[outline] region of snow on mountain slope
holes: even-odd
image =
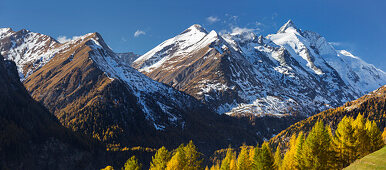
[[[27,30],[23,29],[17,32],[14,31],[10,28],[0,28],[0,52],[6,59],[14,61],[18,67],[19,76],[23,79],[30,74],[34,70],[40,67],[49,61],[55,54],[57,50],[54,49],[60,44],[56,40],[51,37],[37,33],[34,33]]]
[[[271,114],[275,115],[294,114],[311,115],[328,108],[338,106],[363,94],[369,89],[385,84],[384,72],[360,60],[351,63],[347,53],[337,52],[323,38],[315,33],[299,30],[290,19],[276,34],[271,34],[266,37],[258,36],[251,32],[242,32],[220,35],[212,31],[208,33],[200,26],[194,25],[175,37],[167,40],[133,62],[132,66],[153,79],[170,85],[195,97],[206,103],[219,113],[236,114],[253,114],[258,115]],[[360,77],[354,74],[364,76],[360,82],[348,77]],[[339,69],[337,65],[341,65],[346,64],[345,70]],[[349,70],[362,70],[361,73],[355,73]],[[340,59],[341,63],[336,63],[335,58]]]
[[[193,50],[196,44],[201,41],[203,37],[207,35],[207,32],[201,26],[197,25],[193,25],[185,31],[179,35],[171,39],[165,41],[156,47],[152,50],[143,55],[139,58],[133,63],[134,67],[137,65],[141,65],[140,70],[148,72],[153,69],[160,65],[169,58],[180,55],[185,55]]]
[[[170,124],[175,124],[182,119],[182,118],[179,112],[183,110],[190,110],[194,107],[200,107],[199,101],[194,103],[195,99],[187,95],[161,83],[154,81],[131,67],[129,63],[122,62],[120,56],[116,55],[104,42],[99,35],[92,38],[86,44],[94,50],[90,54],[91,59],[97,64],[99,68],[105,72],[110,78],[121,80],[125,82],[138,99],[138,101],[143,111],[146,115],[146,118],[154,123],[155,128],[161,130],[165,128],[166,124],[160,124],[156,119],[162,114],[168,118]],[[157,101],[155,105],[154,107],[154,101]]]

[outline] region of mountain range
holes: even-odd
[[[209,106],[218,113],[245,115],[245,114],[262,115],[268,114],[280,116],[284,114],[299,114],[305,116],[309,116],[329,108],[340,106],[346,102],[357,98],[385,84],[386,80],[386,73],[346,51],[342,50],[337,50],[323,37],[317,33],[309,31],[304,31],[296,27],[291,19],[281,27],[277,33],[265,36],[258,36],[252,32],[240,32],[220,35],[214,31],[207,32],[201,25],[193,25],[175,37],[168,39],[133,62],[132,66],[151,78],[169,85],[177,89],[188,93]]]
[[[324,110],[342,105],[386,84],[386,73],[346,51],[336,49],[322,36],[314,32],[301,30],[290,20],[276,33],[263,37],[251,32],[220,34],[215,31],[207,32],[202,26],[195,24],[176,36],[162,43],[143,55],[131,53],[115,53],[105,42],[99,33],[90,33],[65,42],[60,42],[49,36],[27,30],[14,31],[10,28],[0,28],[0,53],[6,59],[14,62],[21,81],[30,95],[56,117],[62,125],[76,132],[93,137],[109,146],[127,147],[135,146],[154,147],[165,146],[173,148],[182,143],[193,139],[201,149],[210,152],[216,149],[225,147],[229,144],[239,145],[243,143],[254,144],[270,138],[299,120]]]

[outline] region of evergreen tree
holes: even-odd
[[[283,160],[283,164],[281,165],[285,168],[283,169],[295,169],[296,167],[295,152],[296,154],[296,134],[293,134],[290,139],[289,147],[287,151],[284,156]]]
[[[140,170],[142,168],[142,164],[139,164],[137,158],[134,156],[133,156],[129,159],[128,159],[124,165],[124,167],[122,167],[122,170]]]
[[[172,157],[167,164],[167,168],[165,169],[169,170],[182,169],[184,168],[186,164],[185,159],[184,145],[182,143],[177,149],[176,148]]]
[[[274,168],[274,159],[270,148],[268,143],[266,142],[264,142],[260,150],[258,162],[258,169],[265,170],[270,170]]]
[[[356,159],[360,158],[370,153],[369,151],[370,141],[371,141],[366,131],[365,126],[365,122],[364,117],[360,114],[358,114],[357,118],[354,120],[352,125],[354,130],[355,145],[356,149],[355,148],[356,154]]]
[[[294,164],[296,169],[304,169],[304,164],[302,156],[302,152],[303,146],[305,139],[303,132],[301,131],[298,135],[298,136],[295,143],[295,151],[294,156],[295,162]]]
[[[237,161],[237,169],[240,170],[249,170],[251,165],[250,159],[249,158],[248,149],[244,144],[241,148],[241,150],[238,156]]]
[[[333,142],[332,142],[334,150],[336,154],[336,167],[340,169],[341,169],[347,166],[351,163],[356,159],[356,148],[355,146],[356,140],[354,136],[354,130],[352,126],[351,125],[353,121],[352,118],[345,117],[341,118],[343,119],[338,123],[338,126],[335,132],[335,136],[333,138]]]
[[[230,170],[230,167],[231,161],[233,158],[233,152],[231,147],[229,146],[227,150],[225,158],[222,160],[220,169],[223,170]]]
[[[164,146],[159,149],[158,149],[156,153],[152,158],[152,162],[150,164],[150,170],[162,170],[166,169],[167,164],[171,157],[171,155],[169,151],[168,151]]]
[[[280,144],[279,144],[276,149],[274,156],[274,168],[277,169],[281,169],[282,161],[281,153]]]
[[[185,167],[187,169],[200,169],[203,160],[201,158],[201,153],[198,152],[195,145],[194,146],[193,141],[190,141],[184,148],[186,164]]]
[[[254,153],[250,153],[251,167],[251,169],[259,169],[259,159],[260,149],[258,145],[256,147],[251,149],[251,150],[249,151]]]
[[[220,170],[220,165],[217,163],[213,165],[212,166],[210,169],[211,170]]]
[[[230,166],[230,170],[237,170],[237,165],[236,154],[233,154],[232,161],[231,159]]]
[[[329,158],[330,155],[328,151],[330,146],[330,140],[328,132],[321,121],[320,120],[316,122],[316,123],[312,129],[309,133],[304,143],[302,151],[304,166],[305,169],[329,169],[327,162],[328,162]]]
[[[366,123],[366,130],[368,135],[370,139],[369,153],[371,153],[378,150],[382,148],[384,144],[382,139],[382,135],[379,129],[374,121],[369,121],[369,119]]]

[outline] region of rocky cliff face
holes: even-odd
[[[288,115],[301,115],[308,116],[329,108],[338,106],[386,83],[386,73],[350,54],[342,54],[342,51],[337,51],[322,37],[316,33],[299,29],[294,25],[292,21],[288,21],[276,34],[271,34],[266,37],[258,36],[251,32],[247,32],[219,35],[214,31],[208,32],[199,25],[194,25],[175,37],[167,40],[134,61],[132,66],[153,79],[170,85],[193,96],[212,107],[218,113],[226,113],[232,115],[247,115],[251,114],[260,116],[266,114],[279,116]]]

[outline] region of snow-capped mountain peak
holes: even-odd
[[[194,30],[190,28],[186,29],[187,35],[181,34],[162,43],[135,61],[133,66],[150,77],[184,91],[210,105],[219,113],[238,114],[271,114],[278,115],[286,113],[299,113],[305,115],[310,115],[328,108],[338,106],[363,94],[368,89],[372,89],[369,84],[376,84],[373,86],[379,86],[386,81],[385,74],[361,62],[347,62],[347,58],[356,59],[351,55],[337,51],[331,46],[325,38],[316,33],[299,29],[290,19],[276,34],[270,34],[265,38],[249,31],[218,35],[215,31],[199,36],[191,36],[188,30]],[[351,83],[355,79],[360,85]],[[351,70],[361,70],[361,74]],[[366,76],[371,78],[357,78],[361,76]],[[181,39],[189,39],[185,41],[178,41]],[[342,65],[346,68],[338,68]],[[370,83],[365,83],[368,79]]]
[[[292,20],[288,20],[278,31],[277,33],[293,32],[298,32],[299,30],[295,25]]]
[[[180,34],[180,35],[183,34],[190,32],[197,32],[208,33],[201,25],[197,24],[194,24],[191,26]]]

